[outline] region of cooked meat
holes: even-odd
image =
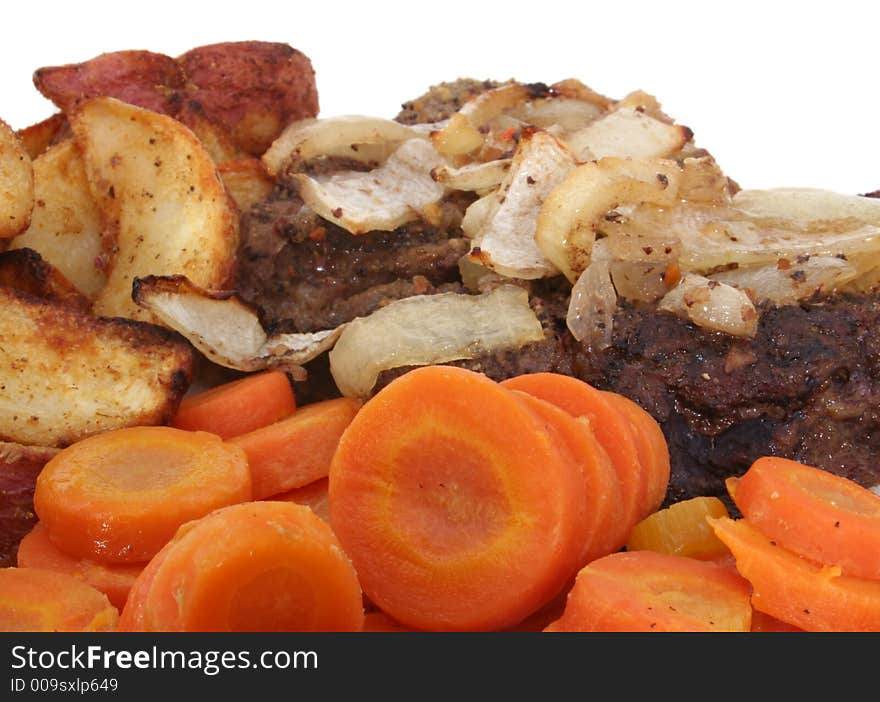
[[[464,206],[452,200],[446,205],[438,226],[413,225],[394,232],[377,232],[355,236],[315,216],[294,196],[282,191],[277,197],[255,207],[242,218],[242,244],[239,255],[238,288],[243,298],[254,302],[263,308],[268,323],[290,331],[307,332],[333,328],[358,316],[365,316],[387,302],[416,294],[440,292],[452,289],[459,281],[458,261],[470,246],[457,229]]]
[[[427,93],[402,105],[402,110],[395,119],[399,122],[406,124],[429,123],[442,121],[458,111],[467,100],[488,90],[497,87],[499,83],[489,80],[459,79],[451,82],[444,82],[431,87]]]
[[[616,316],[613,346],[604,353],[590,357],[581,350],[574,362],[574,374],[598,386],[625,394],[637,401],[659,420],[670,444],[673,471],[668,501],[703,494],[725,495],[724,478],[742,473],[759,455],[772,454],[792,458],[844,475],[868,487],[880,483],[875,457],[880,449],[880,342],[874,332],[880,322],[880,301],[871,297],[844,296],[807,303],[763,310],[757,336],[749,341],[703,330],[668,313],[658,313],[649,307],[624,306]]]

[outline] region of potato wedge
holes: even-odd
[[[162,328],[128,320],[98,318],[58,303],[41,300],[9,288],[0,288],[0,385],[4,389],[0,401],[0,440],[33,445],[60,447],[101,431],[133,425],[151,425],[169,421],[191,381],[194,351],[182,338]]]
[[[90,300],[81,293],[58,269],[43,259],[37,251],[27,248],[20,248],[0,253],[0,287],[12,288],[41,299],[58,302],[85,312],[89,312],[91,305]]]
[[[206,115],[226,129],[236,145],[251,155],[259,157],[290,122],[316,116],[319,108],[314,70],[308,57],[286,44],[254,41],[220,43],[196,48],[180,56],[178,60],[189,82],[188,99],[201,105]]]
[[[254,158],[247,158],[218,163],[218,172],[241,213],[249,210],[253,205],[266,199],[274,188],[274,181],[269,175],[261,160]]]
[[[163,54],[140,50],[128,50],[102,54],[84,62],[59,66],[44,67],[35,71],[33,79],[37,89],[65,113],[73,111],[80,100],[101,96],[114,97],[126,102],[166,114],[176,114],[180,105],[186,80],[181,66],[172,58]]]
[[[34,192],[32,162],[19,136],[4,122],[0,119],[0,238],[14,237],[28,226],[34,203]]]
[[[110,98],[96,98],[82,102],[70,115],[72,129],[85,159],[87,179],[104,219],[105,249],[110,256],[107,282],[93,301],[95,314],[153,321],[152,315],[131,300],[133,279],[150,275],[184,275],[202,288],[223,289],[232,276],[238,242],[238,213],[207,151],[189,129],[174,119]]]
[[[44,152],[53,144],[60,140],[66,133],[69,137],[69,128],[65,115],[59,112],[52,115],[46,119],[18,131],[18,135],[21,139],[25,149],[32,160],[36,158]]]
[[[29,227],[11,242],[10,249],[28,248],[37,251],[43,259],[58,269],[88,300],[93,300],[106,283],[106,259],[103,255],[101,214],[89,187],[82,156],[74,140],[67,140],[51,147],[33,162],[35,205]]]
[[[18,546],[21,539],[33,526],[37,520],[33,508],[33,495],[36,478],[45,463],[58,453],[59,449],[36,446],[26,446],[14,443],[0,442],[0,567],[15,566]]]
[[[190,129],[202,143],[216,164],[242,158],[247,155],[234,144],[231,137],[225,129],[210,118],[205,114],[200,104],[194,101],[186,101],[179,113],[174,116]]]

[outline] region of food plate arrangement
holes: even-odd
[[[404,101],[398,115],[320,116],[318,87],[310,58],[288,44],[245,40],[197,47],[177,57],[138,49],[35,70],[34,86],[57,107],[45,120],[17,131],[0,122],[0,557],[0,626],[9,630],[290,631],[812,631],[880,629],[880,574],[871,561],[880,543],[880,500],[875,460],[880,432],[876,288],[880,271],[880,198],[802,188],[743,189],[656,97],[638,89],[608,98],[575,76],[549,84],[453,76]]]

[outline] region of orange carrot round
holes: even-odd
[[[730,570],[706,561],[648,551],[616,553],[594,561],[581,570],[567,600],[563,616],[544,631],[672,632],[749,631],[752,611],[749,600],[750,590],[748,582]]]
[[[118,612],[105,595],[74,576],[50,570],[8,567],[0,569],[0,632],[106,632],[116,630],[119,616]]]
[[[330,509],[333,528],[354,563],[367,596],[384,611],[406,626],[428,630],[489,630],[514,625],[554,597],[573,574],[571,565],[580,555],[585,482],[582,475],[560,450],[539,420],[515,396],[481,374],[455,367],[427,366],[411,371],[391,382],[364,405],[341,439],[330,472]]]
[[[634,401],[618,393],[606,392],[606,397],[630,420],[638,454],[644,472],[640,514],[644,518],[659,509],[665,499],[669,484],[671,469],[668,445],[660,425],[650,414]]]
[[[74,576],[106,595],[111,603],[121,610],[135,580],[142,570],[145,564],[104,564],[71,556],[58,549],[50,539],[45,526],[38,522],[34,527],[20,542],[17,555],[17,563],[18,567],[36,568],[69,574]]]
[[[630,422],[603,392],[576,378],[554,373],[536,373],[517,376],[501,382],[503,387],[522,391],[551,403],[576,417],[586,417],[599,442],[607,452],[617,473],[621,490],[622,510],[621,519],[627,532],[637,522],[642,518],[644,470],[639,459],[638,451]]]
[[[296,409],[295,398],[287,375],[279,371],[263,371],[185,397],[181,402],[172,423],[176,428],[194,431],[205,431],[213,433],[224,439],[243,434],[273,423],[293,413]]]
[[[163,631],[361,631],[364,616],[361,592],[355,571],[329,526],[308,508],[288,502],[262,501],[230,506],[183,526],[177,535],[150,564],[133,587],[122,616],[122,626],[128,630]]]
[[[329,501],[329,478],[323,478],[304,486],[273,497],[272,500],[292,502],[309,507],[322,519],[329,524],[330,520]]]
[[[821,563],[840,566],[844,574],[880,580],[880,496],[850,480],[820,469],[782,458],[762,457],[755,461],[741,477],[728,482],[736,505],[749,522],[767,536],[793,552]]]
[[[835,631],[839,632],[880,631],[880,581],[841,575],[840,567],[818,564],[795,554],[763,534],[745,519],[734,520],[724,517],[710,521],[717,535],[732,550],[738,570],[753,586],[752,607],[777,619],[807,631]]]
[[[512,391],[550,428],[557,434],[555,441],[568,449],[578,470],[582,473],[585,485],[585,531],[582,551],[575,568],[577,570],[590,561],[620,549],[626,537],[626,531],[621,516],[622,508],[620,488],[616,473],[607,453],[598,442],[588,422],[578,420],[556,406],[521,391]]]
[[[251,479],[245,455],[241,449],[225,443],[213,434],[159,426],[119,429],[89,437],[61,451],[46,464],[36,481],[34,507],[52,542],[61,550],[73,556],[98,560],[103,563],[138,563],[148,561],[170,539],[181,524],[223,506],[249,500],[251,496]]]
[[[330,464],[342,433],[355,416],[361,405],[360,401],[349,398],[339,398],[308,405],[298,409],[289,417],[242,435],[231,438],[230,442],[242,448],[246,453],[251,472],[254,499],[265,499],[296,488],[302,487],[328,475]]]

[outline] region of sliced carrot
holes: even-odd
[[[820,469],[782,458],[762,456],[738,479],[730,479],[728,483],[733,499],[744,517],[761,532],[793,552],[821,563],[840,566],[844,574],[880,580],[880,496],[850,480]]]
[[[172,424],[179,429],[211,432],[225,439],[243,434],[273,423],[293,413],[296,409],[295,398],[287,375],[279,371],[263,371],[187,396],[181,402]]]
[[[50,570],[8,567],[0,569],[0,632],[106,632],[116,630],[119,616],[118,612],[105,595],[74,576]]]
[[[251,480],[246,457],[242,450],[207,432],[190,432],[168,427],[159,426],[120,429],[89,437],[61,451],[46,464],[35,482],[34,507],[52,542],[61,550],[73,556],[97,560],[103,563],[139,563],[148,561],[170,539],[181,524],[223,506],[249,500],[251,496]]]
[[[631,531],[627,540],[626,547],[628,551],[648,550],[675,555],[704,559],[713,559],[730,555],[729,549],[718,539],[706,518],[728,516],[728,509],[718,497],[702,496],[675,503],[664,509],[654,512],[636,525]]]
[[[245,434],[231,438],[230,442],[242,448],[246,453],[251,471],[254,499],[264,499],[306,485],[328,475],[330,464],[342,433],[353,419],[361,405],[359,400],[348,398],[339,398],[316,403],[300,408],[287,418]]]
[[[841,575],[839,567],[818,564],[795,554],[763,534],[745,519],[735,520],[724,517],[710,521],[717,535],[730,549],[736,559],[737,569],[753,586],[752,604],[754,608],[807,631],[880,631],[880,581]]]
[[[322,478],[307,485],[273,497],[274,500],[292,502],[309,507],[322,519],[329,524],[330,520],[329,501],[329,478]]]
[[[332,526],[354,563],[366,593],[382,610],[406,626],[427,630],[494,630],[515,624],[551,600],[574,574],[570,565],[579,558],[585,483],[582,475],[562,453],[540,421],[515,396],[484,375],[455,367],[426,365],[395,379],[365,404],[342,437],[331,467],[329,495]]]
[[[668,632],[749,631],[752,611],[749,601],[750,587],[747,581],[729,570],[706,561],[648,551],[615,553],[595,561],[581,570],[569,595],[563,616],[544,631]]]
[[[412,632],[414,630],[404,626],[393,619],[381,611],[375,611],[365,615],[364,619],[363,632]]]
[[[640,461],[644,471],[641,514],[643,519],[660,508],[666,498],[671,472],[670,456],[667,442],[660,426],[650,414],[634,401],[618,393],[606,392],[608,399],[630,420]]]
[[[609,455],[617,473],[621,489],[622,509],[621,519],[627,531],[643,517],[643,471],[630,422],[603,392],[576,378],[554,373],[537,373],[517,376],[501,382],[503,387],[525,392],[555,405],[576,417],[586,417],[599,442]]]
[[[571,458],[583,476],[585,484],[585,532],[583,538],[583,550],[574,570],[578,570],[589,561],[620,549],[626,536],[621,517],[622,507],[619,482],[612,463],[607,453],[598,442],[588,422],[579,420],[552,404],[520,391],[512,391],[556,434],[555,441],[568,449]]]
[[[769,615],[758,610],[753,610],[751,628],[750,632],[772,632],[776,633],[787,632],[802,632],[803,630],[795,626],[777,619]]]
[[[17,567],[36,568],[64,573],[74,576],[106,595],[111,603],[119,609],[123,607],[131,587],[145,564],[104,564],[71,556],[58,549],[50,539],[47,531],[41,523],[37,523],[34,527],[20,542],[17,555]]]
[[[266,501],[229,506],[186,525],[146,569],[132,590],[122,616],[124,628],[151,631],[361,631],[364,616],[361,592],[355,571],[329,526],[308,508],[288,502]]]

